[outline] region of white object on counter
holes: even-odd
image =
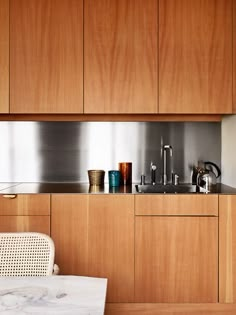
[[[46,277],[0,277],[0,314],[13,315],[37,314],[52,315],[58,314],[71,315],[100,315],[104,314],[107,283],[107,279],[73,276],[48,276]]]

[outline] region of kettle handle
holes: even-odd
[[[212,165],[214,168],[215,166],[215,168],[217,171],[216,179],[217,178],[221,176],[221,171],[219,167],[214,163],[209,161],[205,162],[204,163],[205,167],[207,165]]]

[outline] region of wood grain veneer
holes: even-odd
[[[29,216],[38,215],[50,215],[50,195],[48,194],[18,194],[20,195],[16,195],[15,194],[16,198],[12,199],[5,198],[4,195],[0,195],[0,215],[9,215],[7,216],[14,215],[31,215]]]
[[[194,194],[178,195],[170,195],[172,194],[164,195],[147,195],[139,195],[135,196],[135,214],[138,215],[209,215],[218,216],[218,195],[198,195]]]
[[[57,263],[60,267],[60,273],[70,275],[88,275],[88,195],[70,194],[52,194],[51,217],[51,234],[55,243],[56,251],[56,259]]]
[[[4,114],[0,115],[0,120],[5,121],[135,121],[133,122],[140,121],[146,122],[149,121],[193,121],[191,122],[197,121],[201,121],[218,122],[222,120],[222,116],[220,115],[170,115],[148,114],[140,114],[142,115],[134,114],[74,114],[72,115],[68,114],[62,115],[64,114],[27,114],[29,115],[21,114],[12,114],[8,115]]]
[[[206,1],[186,0],[159,0],[159,65],[159,113],[232,113],[232,0],[210,0]]]
[[[233,0],[233,113],[236,113],[236,0]]]
[[[193,304],[195,303],[190,304],[186,303],[185,304],[177,303],[179,304],[171,303],[167,304],[157,303],[107,303],[106,306],[105,315],[166,315],[214,315],[236,315],[236,304],[223,304],[215,303]]]
[[[84,59],[85,63],[84,100],[84,113],[157,113],[157,35],[158,9],[156,0],[87,0],[85,3],[85,52]]]
[[[88,261],[89,275],[91,276],[108,278],[107,302],[133,302],[134,298],[134,196],[130,196],[118,195],[114,196],[110,195],[89,195],[89,228],[88,232],[89,238],[89,257]]]
[[[219,301],[222,303],[236,303],[236,196],[231,195],[220,195],[219,198]]]
[[[10,61],[11,65],[10,70],[10,113],[83,113],[83,0],[11,0],[10,5],[11,18],[10,21]]]
[[[164,303],[213,303],[218,301],[218,218],[214,217],[155,217],[139,217],[135,218],[135,302]]]
[[[23,215],[25,216],[20,215],[2,216],[1,214],[0,219],[0,232],[37,232],[44,233],[48,235],[50,235],[50,216],[31,215]]]
[[[0,113],[9,113],[9,0],[0,0],[0,74],[1,72],[0,79]]]

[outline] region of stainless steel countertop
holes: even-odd
[[[83,193],[81,194],[94,193],[106,194],[113,193],[118,193],[122,194],[127,193],[135,193],[135,185],[130,186],[110,187],[108,185],[100,186],[90,186],[89,184],[73,183],[20,183],[11,185],[10,183],[6,183],[5,188],[4,183],[0,183],[0,194],[29,194],[52,193],[59,193],[63,194],[72,193]],[[2,190],[1,187],[4,187]]]
[[[69,193],[77,193],[86,194],[90,193],[103,194],[111,194],[115,193],[122,194],[141,194],[136,192],[135,183],[131,186],[109,187],[108,184],[101,186],[89,186],[89,184],[75,183],[58,183],[53,182],[47,183],[0,183],[0,194],[27,194],[56,193],[66,194]],[[217,184],[216,189],[209,194],[215,193],[213,194],[236,194],[236,188],[231,187],[223,184]]]

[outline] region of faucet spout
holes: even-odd
[[[173,155],[173,150],[171,146],[172,145],[164,145],[163,148],[163,170],[162,181],[163,185],[167,185],[168,181],[167,174],[167,150],[169,150],[169,156],[172,157]]]

